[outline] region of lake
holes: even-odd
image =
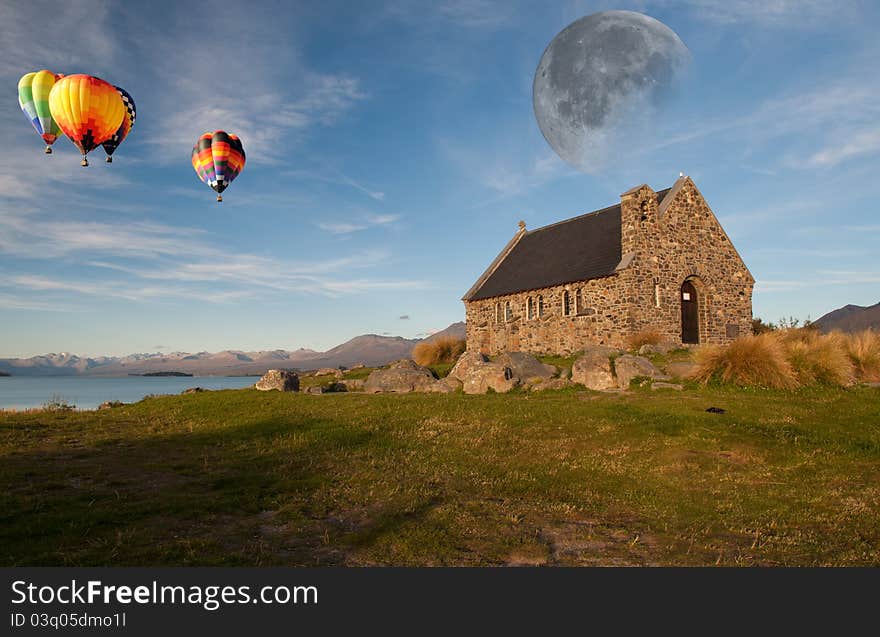
[[[207,389],[237,389],[253,385],[259,377],[128,377],[106,378],[68,376],[40,377],[12,377],[0,377],[0,409],[20,409],[40,407],[55,398],[82,409],[93,409],[105,401],[135,402],[150,394],[178,394],[188,388],[197,386]]]

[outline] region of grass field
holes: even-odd
[[[689,386],[682,392],[641,389],[613,395],[580,390],[500,395],[307,395],[235,390],[148,399],[133,405],[93,412],[50,411],[0,415],[0,562],[4,565],[497,565],[520,564],[605,565],[880,565],[880,388],[763,391]],[[711,406],[726,409],[722,415],[705,412]]]

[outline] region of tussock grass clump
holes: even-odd
[[[627,344],[630,350],[637,351],[642,345],[655,345],[659,344],[663,341],[663,337],[657,330],[643,330],[629,336],[627,339]]]
[[[466,341],[463,339],[459,339],[451,337],[442,337],[435,340],[420,343],[415,346],[412,352],[413,360],[418,364],[424,366],[434,365],[444,363],[454,363],[466,349]]]
[[[847,353],[848,338],[841,333],[821,334],[811,329],[787,329],[774,334],[782,344],[786,357],[792,368],[799,383],[804,386],[819,384],[835,386],[847,386],[853,384],[855,377],[854,366]]]
[[[695,360],[698,366],[693,377],[704,384],[712,380],[736,384],[742,386],[753,386],[780,389],[794,389],[799,385],[795,372],[788,360],[779,339],[769,333],[758,335],[750,335],[742,337],[725,346],[707,346],[696,351]]]
[[[848,335],[846,342],[848,355],[854,366],[856,377],[863,382],[880,382],[880,333],[868,329],[860,332]]]

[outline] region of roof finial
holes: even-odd
[[[524,231],[526,229],[526,225],[525,221],[521,220],[518,222],[518,226],[520,231]]]
[[[685,175],[684,173],[680,171],[679,176],[679,178],[683,178]]]

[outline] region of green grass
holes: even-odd
[[[124,407],[92,412],[50,411],[0,415],[0,565],[502,565],[507,564],[880,565],[880,389],[805,389],[797,392],[737,390],[712,386],[670,393],[639,389],[623,394],[602,394],[581,390],[503,395],[302,395],[244,389],[155,398]],[[724,407],[725,414],[706,413],[709,406]]]

